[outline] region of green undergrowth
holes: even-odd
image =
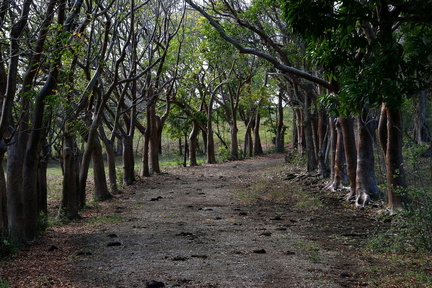
[[[93,217],[87,220],[87,223],[92,226],[97,226],[102,225],[108,223],[118,223],[122,222],[122,218],[120,216],[116,215],[103,215],[105,216]]]
[[[432,191],[418,188],[416,189],[411,188],[408,192],[411,202],[410,206],[392,215],[386,215],[380,216],[382,221],[390,222],[389,228],[377,233],[373,234],[369,239],[366,250],[372,258],[380,262],[384,260],[384,264],[369,267],[371,287],[432,287],[432,199],[431,195]]]
[[[414,288],[421,287],[432,287],[432,278],[431,269],[432,259],[431,255],[425,255],[417,253],[368,253],[367,256],[373,259],[374,265],[370,265],[362,269],[368,283],[368,287],[376,288],[389,287],[410,287]]]
[[[0,288],[8,288],[9,286],[9,282],[0,278]]]

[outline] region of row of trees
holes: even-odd
[[[354,199],[358,206],[368,205],[371,197],[377,197],[379,191],[375,177],[373,152],[376,130],[385,159],[387,195],[390,208],[401,208],[409,203],[402,154],[403,140],[402,115],[401,106],[408,99],[418,107],[414,136],[416,142],[431,142],[424,115],[426,95],[430,85],[431,59],[430,49],[431,23],[425,11],[432,6],[431,1],[283,1],[254,1],[250,4],[239,1],[208,1],[207,5],[199,5],[191,0],[185,0],[203,15],[226,41],[230,43],[242,53],[254,55],[266,60],[286,79],[285,83],[291,90],[287,99],[301,125],[297,126],[299,146],[306,148],[309,172],[319,167],[325,174],[325,166],[330,162],[331,180],[329,188],[338,189],[346,172],[351,190],[347,198]],[[299,55],[306,55],[310,61],[299,60]],[[242,29],[243,33],[233,32],[232,26]],[[250,41],[257,38],[260,43]],[[331,154],[326,152],[329,146]],[[326,161],[327,154],[331,158]]]
[[[401,104],[408,98],[421,109],[425,108],[430,68],[430,21],[426,13],[431,1],[285,1],[281,0],[227,1],[118,0],[86,0],[14,1],[2,0],[0,10],[0,90],[2,110],[0,120],[1,158],[7,160],[6,178],[0,176],[0,230],[19,243],[36,238],[39,216],[47,213],[47,163],[55,150],[62,156],[63,186],[60,216],[71,219],[79,217],[79,211],[86,203],[86,186],[90,164],[93,163],[94,198],[103,200],[111,197],[118,190],[115,160],[115,142],[122,143],[123,185],[130,185],[135,181],[134,136],[137,131],[144,136],[140,176],[160,172],[159,155],[162,131],[168,122],[179,137],[189,136],[189,165],[197,165],[197,138],[202,134],[208,163],[216,162],[216,139],[228,148],[232,160],[263,153],[260,136],[261,118],[268,117],[270,109],[278,115],[274,127],[276,151],[283,152],[285,127],[283,121],[284,105],[288,104],[294,115],[292,142],[299,152],[307,155],[309,172],[319,169],[324,176],[331,171],[331,189],[340,188],[344,176],[348,176],[351,189],[348,199],[355,199],[357,205],[366,205],[378,192],[374,171],[373,143],[376,127],[386,160],[389,207],[396,208],[408,203],[402,157],[402,129]],[[425,113],[416,113],[415,141],[428,141]],[[230,126],[230,138],[227,142],[214,127],[216,119],[222,119]],[[238,121],[246,126],[243,146],[238,141]],[[105,174],[103,150],[107,154],[108,175]]]

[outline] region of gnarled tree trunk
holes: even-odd
[[[199,133],[200,130],[199,125],[197,121],[193,121],[193,127],[191,132],[189,136],[189,144],[190,142],[189,149],[189,165],[192,166],[196,166],[198,165],[197,160],[197,137]]]
[[[94,194],[93,196],[95,200],[104,200],[112,198],[112,196],[109,191],[108,188],[104,166],[104,159],[102,151],[102,147],[97,136],[92,140],[94,141],[93,145],[92,154],[93,169],[94,183]]]
[[[357,165],[356,174],[356,198],[355,203],[357,207],[361,206],[362,207],[369,204],[371,197],[377,198],[379,191],[375,175],[373,145],[373,132],[376,128],[375,120],[374,122],[368,116],[367,111],[363,111],[363,114],[357,117],[358,133]]]

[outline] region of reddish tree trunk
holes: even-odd
[[[385,160],[386,166],[387,193],[388,197],[388,204],[391,209],[398,209],[405,208],[408,203],[408,197],[406,191],[407,185],[403,166],[402,147],[403,142],[402,139],[402,117],[400,109],[393,108],[386,106],[385,108],[387,119],[387,136]]]
[[[348,201],[355,199],[356,191],[356,177],[357,159],[355,138],[354,131],[353,123],[353,119],[344,116],[340,116],[339,120],[343,137],[345,156],[347,168],[347,173],[350,184],[350,193],[348,193],[347,198]]]
[[[304,127],[306,147],[306,152],[308,160],[307,163],[307,171],[310,172],[315,171],[317,167],[317,160],[315,156],[315,147],[313,138],[312,119],[310,110],[311,106],[312,97],[311,92],[308,92],[305,98],[305,105],[303,110],[304,118]]]
[[[322,110],[321,109],[318,113],[318,123],[317,127],[318,145],[318,161],[319,165],[318,166],[320,173],[321,174],[323,178],[327,178],[329,176],[328,173],[328,168],[325,161],[326,157],[327,143],[326,138],[327,140],[327,124],[329,121],[326,112]]]

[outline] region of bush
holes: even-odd
[[[391,226],[388,230],[381,234],[375,235],[370,242],[370,246],[373,250],[396,252],[411,252],[432,253],[432,200],[431,193],[423,189],[410,190],[409,196],[412,204],[406,210],[400,211],[391,217]]]
[[[12,243],[6,235],[2,235],[0,238],[0,259],[6,258],[16,253],[17,251],[17,246]],[[6,286],[2,286],[2,282],[0,280],[0,288],[3,287],[8,287]]]

